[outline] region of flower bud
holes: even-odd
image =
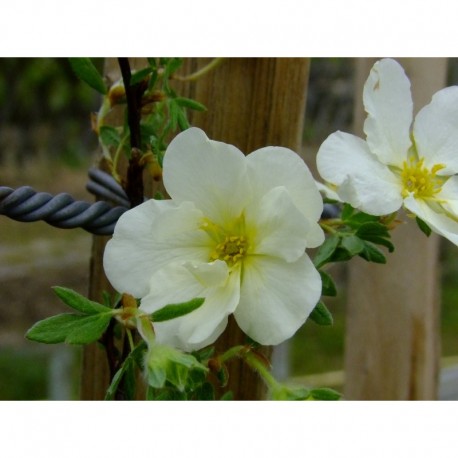
[[[194,356],[182,352],[169,346],[154,344],[148,350],[145,360],[145,368],[147,381],[150,386],[154,388],[163,388],[167,381],[181,391],[184,391],[190,374],[194,370],[205,372],[209,370],[205,366],[198,362]]]

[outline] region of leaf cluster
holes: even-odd
[[[313,261],[321,276],[322,284],[322,296],[336,296],[337,292],[335,284],[330,274],[322,269],[327,263],[348,261],[356,255],[370,262],[387,263],[384,253],[380,250],[379,246],[385,247],[390,253],[395,249],[390,239],[389,229],[381,218],[358,211],[348,204],[344,204],[342,210],[340,218],[326,221],[328,229],[332,229],[332,233],[318,249]],[[327,326],[333,324],[332,314],[321,300],[308,317],[317,324]]]
[[[64,313],[40,321],[34,324],[26,333],[26,337],[30,340],[48,344],[64,343],[71,344],[86,344],[97,341],[106,330],[114,314],[114,310],[109,307],[90,300],[70,289],[61,287],[54,287],[53,289],[57,296],[67,305],[79,313]]]
[[[337,221],[336,228],[319,249],[313,261],[316,268],[321,269],[326,263],[347,261],[355,256],[359,256],[367,261],[382,264],[386,263],[386,257],[379,247],[380,246],[387,248],[389,252],[394,251],[394,246],[390,240],[390,236],[389,229],[380,217],[371,215],[355,210],[350,204],[344,204],[341,215],[341,218]]]
[[[180,96],[173,87],[171,83],[184,62],[182,58],[148,58],[146,66],[132,73],[129,86],[140,85],[145,88],[141,100],[141,118],[140,128],[141,146],[140,150],[145,154],[152,153],[158,164],[162,167],[163,156],[172,135],[190,127],[188,116],[188,110],[205,111],[206,107],[197,101],[192,99]],[[108,88],[105,80],[89,58],[70,58],[70,65],[77,76],[89,86],[105,96],[105,104],[111,108],[114,104],[125,103],[125,97],[118,95],[114,96],[115,89]],[[103,120],[97,128],[99,139],[105,151],[111,151],[115,158],[121,151],[130,159],[130,136],[126,115],[125,122],[119,126],[105,125]],[[118,85],[116,90],[123,91]]]

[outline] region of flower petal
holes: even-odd
[[[458,245],[458,222],[448,217],[443,213],[439,213],[429,206],[427,202],[420,199],[416,199],[412,196],[408,196],[404,201],[405,207],[429,225],[432,230],[438,234],[446,238],[456,245]]]
[[[190,351],[201,348],[213,342],[225,328],[228,315],[233,312],[238,303],[240,295],[240,274],[239,270],[233,270],[229,273],[226,263],[217,260],[213,263],[198,265],[170,265],[153,276],[151,283],[151,293],[142,299],[140,308],[148,314],[170,303],[178,303],[190,300],[195,297],[206,297],[203,305],[189,314],[169,321],[154,323],[156,337],[159,343],[168,344],[186,351]]]
[[[441,90],[434,95],[430,104],[426,105],[417,115],[414,124],[413,132],[419,156],[425,158],[425,166],[431,167],[437,164],[442,164],[446,167],[439,171],[437,175],[450,175],[458,173],[458,156],[457,152],[458,136],[458,87],[452,86]]]
[[[295,206],[311,221],[318,221],[323,210],[323,202],[311,173],[304,161],[292,150],[282,147],[266,147],[256,150],[247,156],[249,180],[253,190],[253,200],[259,200],[268,192],[272,189],[279,186],[285,186],[289,193]]]
[[[264,345],[276,345],[291,337],[305,321],[319,300],[321,293],[321,277],[306,254],[294,262],[289,264],[277,258],[265,257],[257,257],[252,259],[245,265],[242,284],[240,302],[234,313],[235,319],[242,330],[251,338]]]
[[[406,158],[408,150],[411,145],[410,134],[410,127],[412,122],[413,104],[410,89],[410,82],[401,66],[395,61],[391,59],[384,59],[375,63],[365,84],[363,92],[363,98],[365,109],[368,115],[364,124],[364,131],[367,137],[367,142],[372,153],[376,155],[383,164],[400,166]]]
[[[246,208],[245,217],[247,232],[254,254],[259,255],[266,255],[279,257],[288,262],[294,261],[304,254],[307,244],[306,235],[309,231],[311,224],[294,204],[288,191],[283,185],[270,190],[260,201],[254,201]]]
[[[341,201],[340,198],[335,190],[336,189],[331,188],[328,183],[324,184],[318,181],[315,181],[316,184],[319,190],[326,198],[339,202]]]
[[[436,198],[441,201],[446,201],[441,204],[446,210],[454,215],[458,219],[458,176],[454,175],[456,176],[449,177],[442,187],[441,192],[436,195]]]
[[[179,260],[183,262],[188,261],[206,261],[210,258],[212,242],[208,235],[199,228],[202,217],[202,213],[189,202],[178,205],[168,200],[162,201],[150,200],[124,213],[117,222],[113,236],[105,248],[103,264],[106,275],[110,282],[117,291],[129,293],[136,297],[142,297],[149,292],[149,284],[152,274],[169,263]]]
[[[195,128],[190,128],[175,137],[167,149],[163,164],[164,168],[163,172],[164,186],[175,202],[191,201],[213,222],[224,225],[240,215],[247,198],[249,189],[246,174],[246,161],[244,155],[234,146],[220,142],[209,140],[202,130]]]
[[[337,131],[329,136],[320,147],[317,156],[318,171],[323,178],[332,185],[338,186],[336,190],[341,200],[348,202],[354,207],[372,215],[382,215],[389,214],[399,209],[402,204],[400,180],[370,152],[368,145],[365,141],[353,135]]]

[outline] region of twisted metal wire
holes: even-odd
[[[46,192],[38,192],[28,186],[23,186],[16,189],[0,186],[0,213],[12,219],[23,222],[30,222],[42,220],[53,226],[67,229],[80,227],[89,232],[98,235],[112,235],[114,227],[119,218],[130,206],[126,195],[123,189],[111,176],[100,170],[94,168],[89,171],[90,180],[87,186],[88,190],[97,196],[120,205],[114,207],[103,200],[91,204],[83,201],[77,201],[67,193],[61,193],[55,196]]]
[[[131,207],[126,194],[122,187],[114,180],[112,176],[96,168],[91,168],[88,173],[90,179],[86,187],[89,192],[103,199],[119,205],[114,207],[104,201],[99,201],[91,204],[83,201],[75,201],[72,196],[67,193],[61,193],[54,196],[49,193],[36,191],[28,186],[23,186],[16,189],[0,186],[0,213],[15,220],[23,222],[32,222],[42,220],[53,226],[67,229],[80,227],[89,232],[98,235],[109,235],[113,234],[115,224],[123,213]],[[335,205],[325,204],[322,216],[323,219],[335,217],[339,214],[339,209]]]

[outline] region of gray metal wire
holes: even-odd
[[[21,222],[32,222],[41,220],[53,226],[61,228],[80,228],[97,235],[112,235],[115,225],[121,215],[130,208],[130,203],[122,187],[108,174],[97,168],[91,168],[88,173],[90,179],[86,187],[90,192],[102,200],[91,204],[83,201],[75,201],[72,196],[67,193],[62,193],[54,196],[45,192],[38,192],[29,186],[25,186],[14,189],[8,187],[0,186],[0,214]],[[340,211],[335,205],[325,204],[322,218],[329,218],[336,217]],[[119,205],[114,207],[105,201],[109,201]]]
[[[87,190],[98,197],[114,203],[124,207],[130,207],[130,203],[124,190],[118,182],[109,174],[97,168],[94,167],[89,169],[88,173],[90,180],[86,186]]]
[[[114,227],[119,218],[130,206],[127,197],[122,188],[111,176],[95,168],[89,171],[90,180],[87,186],[88,190],[99,197],[120,204],[114,207],[103,200],[91,204],[83,201],[77,201],[67,193],[62,193],[54,196],[49,193],[36,191],[28,186],[23,186],[16,189],[0,186],[0,213],[12,219],[23,222],[32,222],[42,220],[53,226],[67,229],[80,227],[89,232],[99,235],[112,235]]]

